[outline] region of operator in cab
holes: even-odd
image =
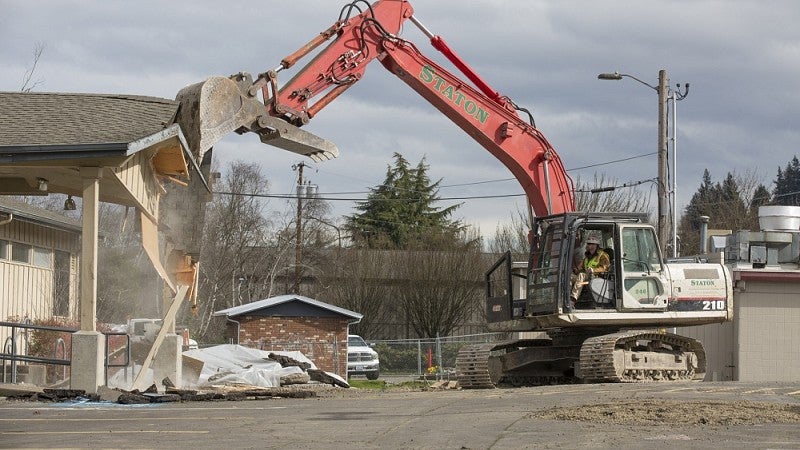
[[[586,241],[586,250],[582,262],[573,266],[573,273],[571,277],[572,286],[571,297],[571,307],[574,308],[577,301],[583,288],[594,275],[608,273],[610,267],[610,259],[607,253],[600,248],[600,238],[595,234],[590,234]]]

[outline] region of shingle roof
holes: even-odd
[[[176,101],[153,97],[111,94],[0,92],[0,150],[4,147],[53,146],[72,146],[117,143],[128,143],[162,130],[171,123],[178,106]]]
[[[290,302],[297,301],[321,308],[346,316],[356,319],[361,319],[364,315],[342,308],[338,307],[316,300],[303,296],[290,294],[286,295],[278,296],[223,310],[214,312],[212,316],[222,316],[233,317]]]
[[[5,196],[0,195],[0,212],[13,214],[17,219],[54,226],[60,229],[69,230],[77,232],[81,232],[81,222],[77,219],[65,216],[56,212],[37,207],[21,201]]]

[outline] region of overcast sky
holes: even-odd
[[[800,79],[800,1],[665,1],[413,0],[416,18],[445,40],[498,91],[534,112],[536,124],[556,149],[568,170],[571,177],[589,181],[597,174],[621,184],[657,177],[657,94],[628,77],[620,81],[598,81],[597,73],[620,71],[656,86],[660,69],[667,70],[673,90],[677,83],[692,85],[688,97],[678,103],[677,174],[678,206],[681,210],[700,184],[703,169],[709,169],[714,180],[721,181],[728,172],[754,172],[770,190],[777,171],[799,153]],[[0,91],[19,91],[38,42],[45,47],[34,76],[35,91],[136,94],[172,98],[183,87],[212,76],[246,71],[255,74],[268,70],[335,21],[344,2],[334,0],[204,1],[30,1],[0,0]],[[442,179],[441,197],[477,197],[523,193],[506,168],[397,78],[375,61],[363,80],[315,117],[305,129],[337,143],[342,155],[336,160],[311,164],[304,174],[326,196],[340,192],[361,192],[382,182],[394,151],[401,153],[414,165],[425,156],[432,179]],[[303,158],[259,143],[256,135],[232,135],[215,147],[215,159],[221,166],[235,159],[260,163],[276,194],[292,193],[297,174],[291,168]],[[524,205],[521,197],[464,200],[459,216],[488,234]],[[435,61],[445,61],[409,21],[402,34]],[[335,214],[352,214],[353,202],[332,202]],[[279,211],[290,207],[285,200],[272,200],[269,205]],[[655,200],[655,186],[646,183],[642,189]],[[287,70],[279,79],[286,80],[295,72]]]

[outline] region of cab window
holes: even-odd
[[[622,257],[623,267],[626,272],[660,272],[662,269],[658,247],[654,232],[651,228],[645,228],[625,227],[622,232]]]

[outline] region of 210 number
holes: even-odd
[[[714,301],[706,300],[702,302],[703,307],[701,308],[705,311],[720,311],[726,309],[726,305],[724,300],[718,300]]]

